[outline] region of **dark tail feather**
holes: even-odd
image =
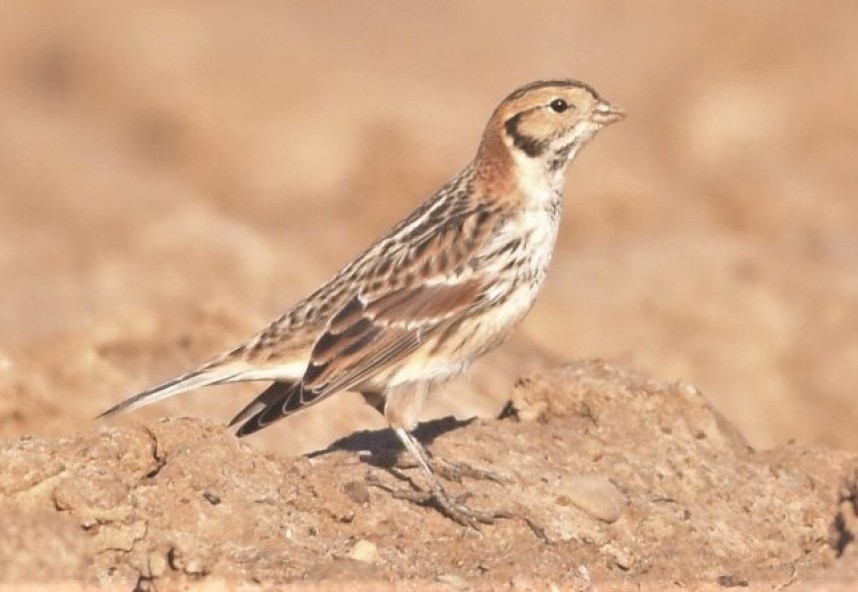
[[[272,409],[284,410],[286,404],[300,386],[300,381],[290,382],[279,381],[273,383],[238,413],[229,423],[229,428],[241,423],[236,433],[240,437],[248,435],[260,430],[280,418],[285,417],[286,413],[281,413],[273,418],[268,417],[266,421],[262,421],[263,416],[269,416]]]

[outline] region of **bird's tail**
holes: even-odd
[[[237,414],[229,423],[228,427],[234,427],[241,423],[236,432],[239,437],[253,433],[269,425],[272,421],[264,422],[260,421],[262,415],[269,409],[283,409],[284,403],[294,398],[301,387],[300,380],[294,381],[276,381],[267,388]],[[278,415],[277,419],[284,417],[290,413],[282,410]]]
[[[130,397],[101,413],[98,418],[108,417],[123,412],[142,407],[184,392],[206,386],[231,382],[240,376],[246,368],[241,363],[231,363],[218,359],[204,365],[199,368]]]

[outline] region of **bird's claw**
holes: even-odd
[[[504,509],[489,511],[474,510],[464,502],[472,495],[467,492],[457,497],[451,496],[444,488],[439,486],[428,490],[418,488],[412,480],[408,479],[411,484],[411,488],[398,488],[390,486],[379,479],[375,474],[370,472],[366,477],[367,483],[384,490],[397,499],[401,499],[425,506],[434,506],[443,514],[461,525],[479,531],[479,524],[492,524],[500,519],[511,518],[515,515],[508,510]]]

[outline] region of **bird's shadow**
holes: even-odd
[[[396,434],[389,428],[375,430],[364,430],[356,432],[335,441],[326,448],[308,454],[307,458],[315,458],[339,451],[362,452],[370,452],[370,457],[363,459],[370,464],[384,468],[388,468],[395,464],[398,457],[404,448]],[[417,428],[411,432],[422,444],[429,446],[439,436],[471,424],[476,418],[461,420],[448,416],[419,424]]]

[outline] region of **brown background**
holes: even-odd
[[[602,134],[572,165],[558,251],[542,298],[514,340],[441,396],[426,414],[492,415],[498,410],[515,378],[531,368],[579,358],[606,357],[664,380],[689,379],[758,447],[794,440],[858,449],[858,182],[858,3],[848,2],[476,2],[472,3],[204,2],[188,3],[6,2],[0,25],[0,436],[61,435],[89,427],[94,414],[128,394],[178,373],[248,336],[320,282],[469,161],[494,104],[515,87],[541,77],[574,77],[587,81],[629,112],[628,120]],[[257,441],[291,451],[308,451],[358,427],[381,427],[380,418],[347,395],[285,423]],[[230,386],[188,396],[137,415],[187,414],[226,420],[253,390]]]

